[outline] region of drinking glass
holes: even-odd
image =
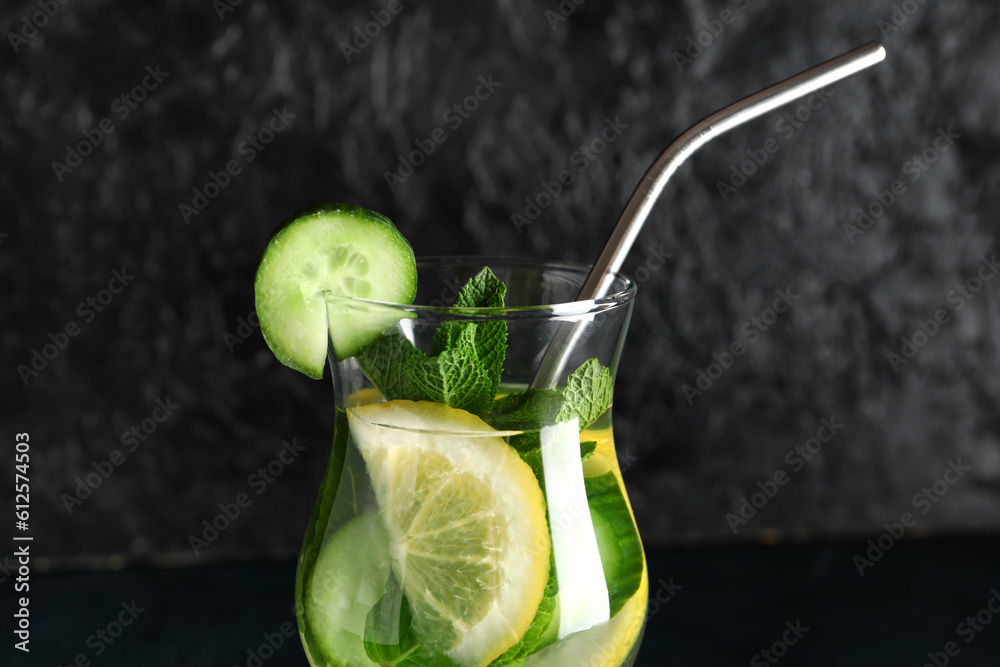
[[[611,392],[637,288],[631,279],[617,273],[606,298],[574,302],[590,267],[572,263],[481,257],[437,257],[418,261],[418,293],[413,305],[379,303],[327,293],[326,297],[331,336],[329,362],[336,395],[332,452],[305,535],[296,577],[297,620],[305,650],[312,666],[423,665],[629,666],[634,662],[644,627],[648,593],[646,563],[616,456],[610,406],[581,431],[578,418],[567,419],[551,410],[527,411],[497,430],[466,411],[434,404],[386,400],[356,357],[341,358],[337,350],[358,322],[379,323],[388,336],[401,336],[426,355],[434,353],[437,332],[469,323],[506,329],[506,352],[496,397],[525,393],[544,360],[559,355],[558,373],[532,392],[558,398],[579,390],[577,369],[595,362],[608,369]],[[458,308],[453,306],[464,284],[486,266],[506,285],[504,308]],[[403,361],[383,358],[383,370],[390,373]],[[382,418],[394,405],[406,420]]]

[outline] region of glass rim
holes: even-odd
[[[385,308],[411,313],[410,317],[422,314],[464,319],[531,318],[569,317],[591,314],[626,306],[633,300],[637,290],[637,283],[629,276],[621,272],[613,272],[615,280],[625,283],[622,289],[596,299],[576,300],[555,303],[497,308],[483,307],[459,307],[446,305],[408,304],[381,301],[341,295],[324,289],[323,294],[326,301],[345,301],[380,309]],[[561,269],[581,274],[581,287],[593,265],[570,261],[512,257],[492,255],[432,255],[416,258],[417,269],[430,266],[443,266],[449,264],[471,265],[479,268],[493,264],[516,267]]]

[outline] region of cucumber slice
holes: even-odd
[[[306,621],[310,635],[326,661],[334,667],[353,667],[359,665],[377,665],[367,657],[363,640],[367,615],[383,594],[390,572],[389,538],[376,511],[371,511],[354,518],[334,533],[321,551],[309,581],[305,604]]]
[[[642,579],[644,558],[641,542],[630,511],[614,473],[610,472],[603,475],[584,479],[589,505],[608,590],[611,617],[616,614],[638,589]]]
[[[345,359],[376,339],[400,318],[399,311],[369,305],[365,312],[350,313],[342,306],[332,310],[329,325],[327,303],[323,292],[375,301],[410,304],[416,293],[416,266],[412,248],[391,222],[381,214],[352,205],[336,204],[308,210],[292,217],[279,228],[265,250],[255,278],[255,299],[260,328],[266,342],[280,362],[315,379],[322,378],[328,343],[328,328],[337,359]]]

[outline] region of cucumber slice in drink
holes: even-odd
[[[328,326],[326,293],[381,302],[411,304],[416,292],[416,266],[412,248],[391,222],[381,214],[352,205],[336,204],[312,209],[294,216],[283,224],[271,239],[260,262],[255,281],[255,301],[262,334],[270,349],[282,363],[315,379],[322,378],[329,337],[339,360],[349,357],[377,338],[400,317],[398,312],[372,305],[349,315],[341,308],[342,315]]]
[[[642,546],[629,509],[615,475],[610,472],[600,476],[585,479],[588,501],[609,594],[610,611],[612,618],[633,595],[639,587],[643,575],[644,561]]]
[[[389,538],[376,512],[368,512],[353,519],[334,533],[321,551],[308,585],[305,612],[309,631],[327,663],[335,667],[353,667],[357,665],[376,665],[367,656],[363,642],[367,613],[382,595],[390,572]]]

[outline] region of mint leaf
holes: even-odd
[[[364,633],[364,646],[369,659],[384,667],[454,667],[454,662],[444,656],[436,656],[429,653],[418,640],[412,628],[412,610],[394,573],[390,573],[384,594],[368,613]]]
[[[441,353],[438,358],[438,365],[444,385],[443,401],[453,407],[463,409],[477,415],[484,415],[492,405],[499,376],[494,379],[484,365],[482,356],[475,343],[478,325],[470,324],[460,335],[454,348]]]
[[[492,272],[488,267],[484,268],[463,286],[454,305],[455,308],[503,308],[506,291],[506,286]],[[452,341],[462,327],[468,323],[458,322],[445,322],[435,333],[432,354],[436,355],[452,346]],[[504,337],[506,332],[506,322],[484,322],[484,324],[501,325],[504,330]]]
[[[394,667],[457,667],[453,661],[442,655],[435,655],[429,653],[421,646],[418,650],[411,654],[404,660],[396,664]]]
[[[562,422],[577,417],[581,431],[589,426],[610,407],[612,400],[613,382],[610,370],[599,363],[595,357],[583,363],[568,377],[566,387],[555,389],[530,389],[524,392],[505,396],[496,401],[485,419],[497,430],[518,430],[537,429],[543,426]]]
[[[418,392],[432,400],[479,415],[485,414],[492,404],[495,390],[493,380],[487,372],[476,344],[478,323],[465,323],[449,348],[432,358],[410,357],[404,368],[404,372]]]
[[[410,341],[397,334],[386,335],[359,351],[356,357],[363,370],[386,399],[426,400],[440,402],[483,417],[492,405],[499,385],[506,348],[507,329],[505,321],[450,321],[441,325],[434,335],[432,355],[428,356],[414,347]],[[484,268],[462,288],[456,307],[502,308],[506,288],[488,268]]]
[[[567,385],[563,390],[563,404],[555,419],[557,423],[577,417],[581,431],[589,426],[609,408],[612,402],[613,382],[610,370],[599,363],[595,357],[586,361],[567,378]]]
[[[563,392],[559,389],[531,389],[524,392],[508,395],[496,400],[487,417],[488,423],[498,430],[519,430],[536,429],[549,424],[557,423],[557,417],[563,405]]]
[[[394,665],[416,650],[419,645],[411,629],[412,613],[394,573],[390,573],[384,594],[367,614],[364,635],[364,647],[369,658],[377,663]]]
[[[479,323],[465,323],[449,343],[450,347],[433,357],[429,357],[417,349],[406,339],[398,335],[387,335],[360,351],[356,357],[364,372],[387,400],[404,399],[417,401],[424,400],[439,402],[483,416],[491,407],[499,379],[499,371],[491,376],[482,358],[490,352],[481,353],[476,342]]]
[[[506,285],[496,277],[488,267],[484,267],[478,274],[468,281],[462,289],[454,306],[466,308],[470,307],[503,308],[506,291]]]
[[[426,355],[416,349],[410,341],[398,334],[389,334],[378,339],[364,348],[355,356],[362,369],[386,399],[427,400],[430,395],[422,392],[414,383],[411,376],[404,370],[408,367],[427,360]]]
[[[478,397],[471,402],[481,409],[469,411],[482,416],[489,408],[498,389],[506,350],[507,326],[505,321],[488,320],[479,322],[463,321],[444,322],[435,333],[432,354],[440,355],[449,350],[464,349],[461,365],[452,360],[453,369],[461,367],[463,374],[469,374],[482,381],[484,385],[462,390],[463,394],[479,393]],[[464,285],[454,305],[458,308],[503,308],[507,288],[492,272],[489,267],[485,267]],[[477,366],[477,371],[467,370],[466,365]],[[475,352],[471,355],[467,352],[471,349]],[[470,328],[475,333],[469,334]]]

